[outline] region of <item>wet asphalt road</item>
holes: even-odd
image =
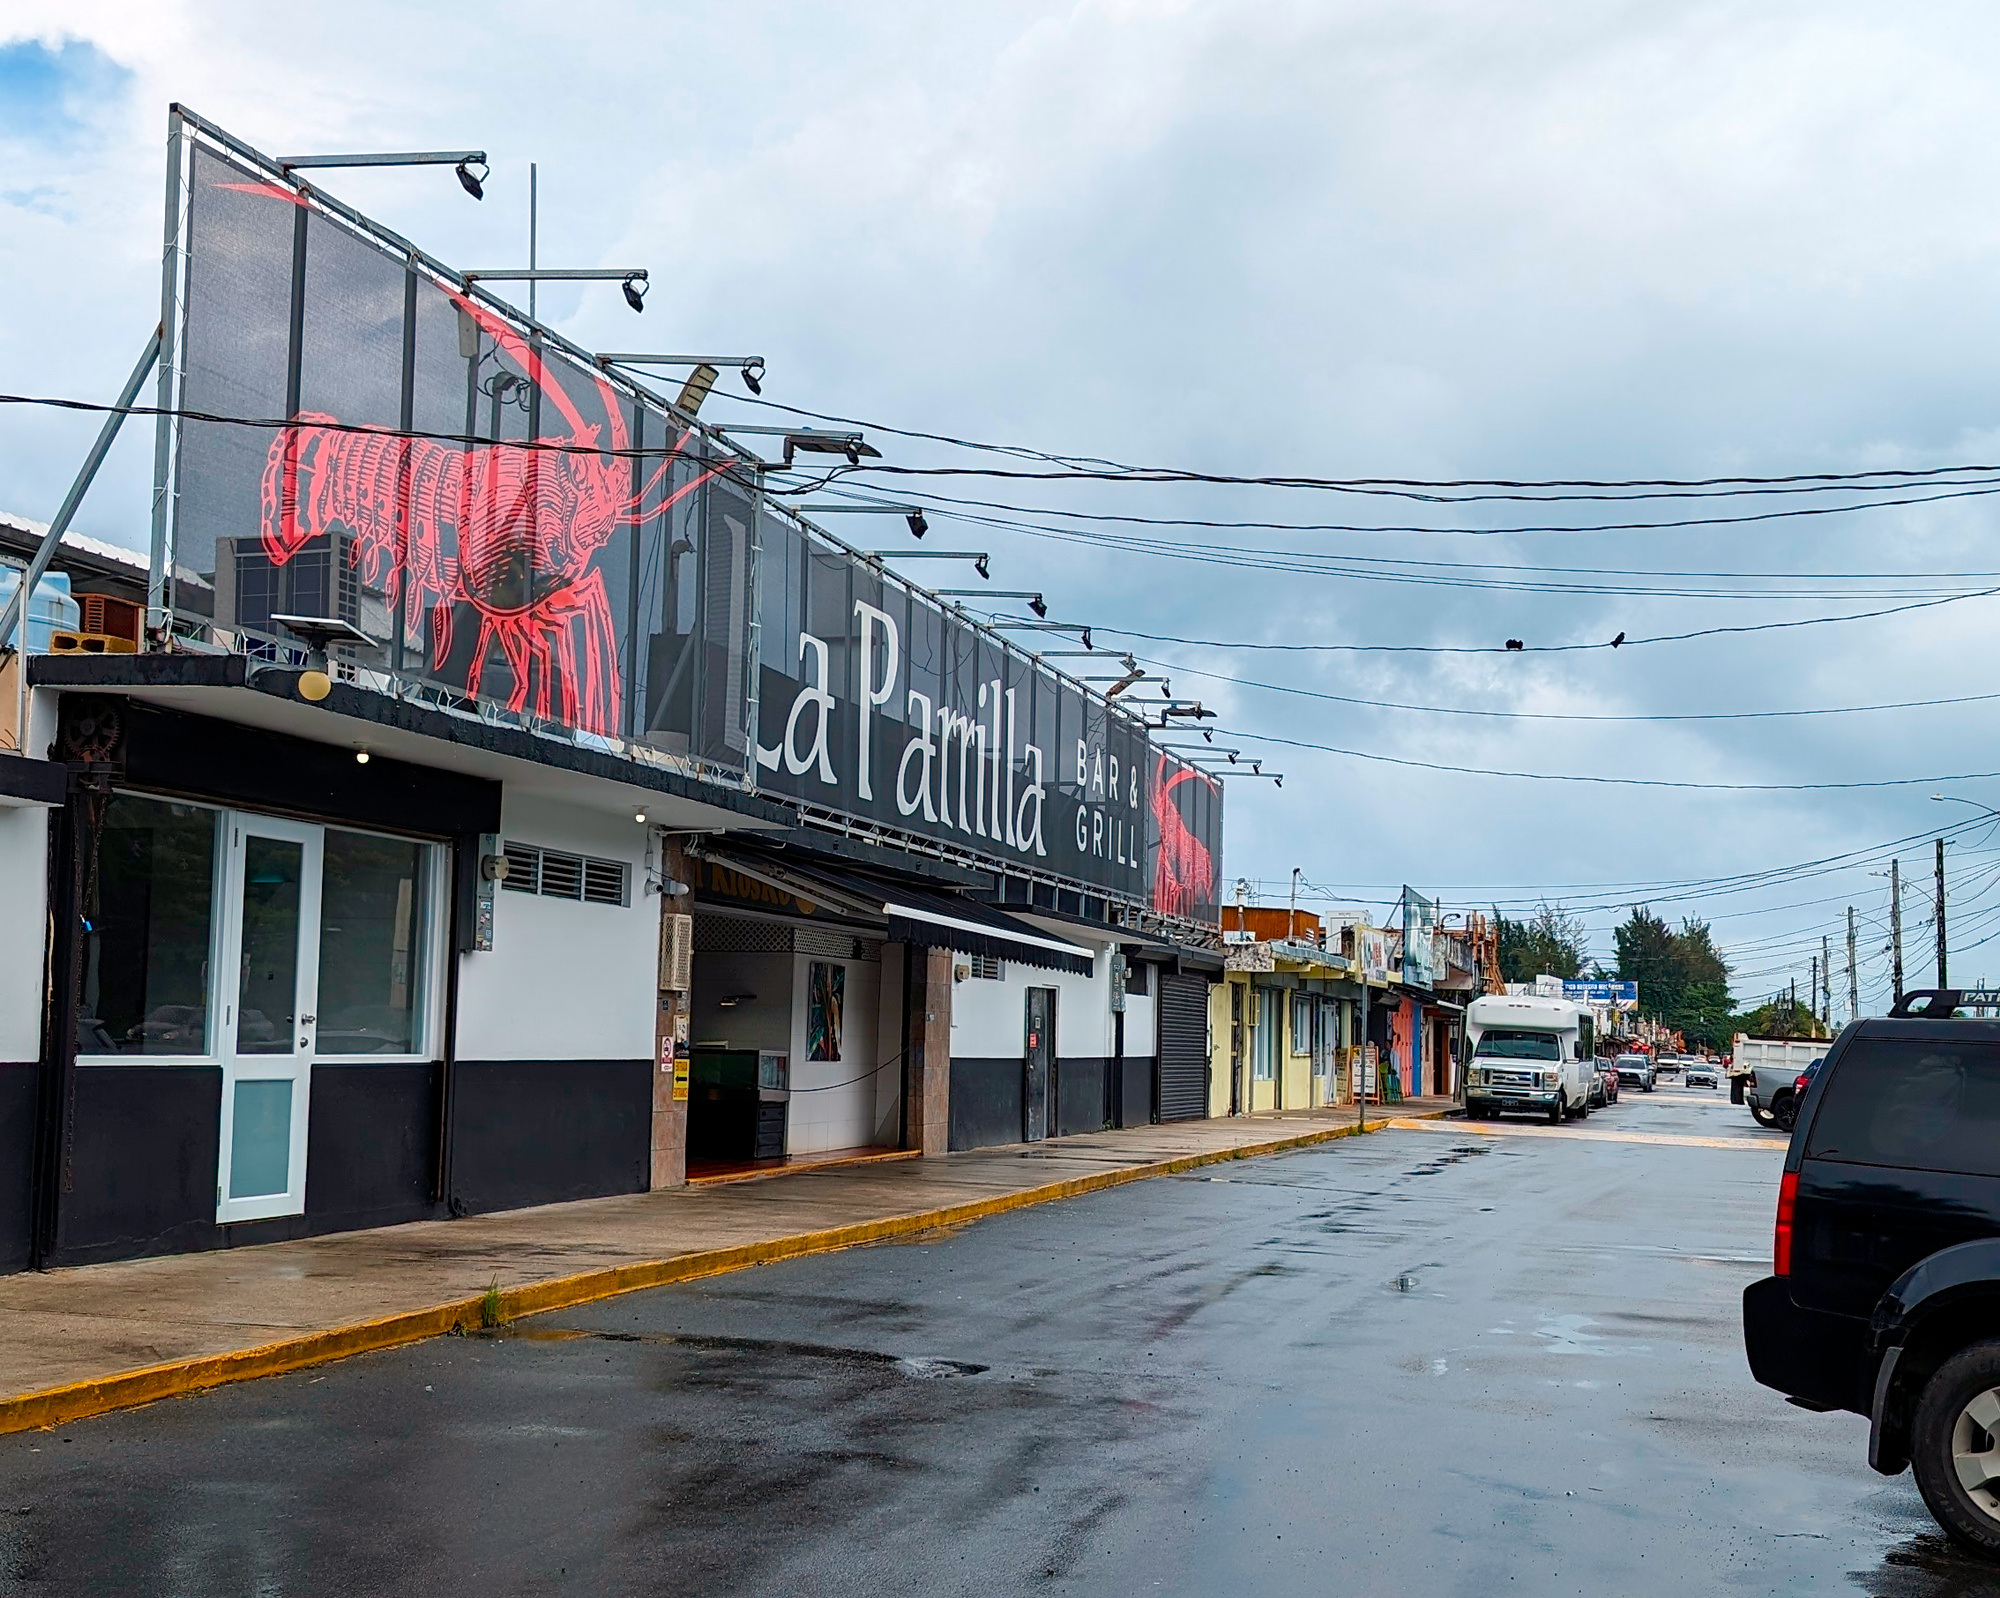
[[[1106,1593],[1749,1593],[1846,1590],[1908,1598],[2000,1591],[2000,1576],[1946,1552],[1909,1481],[1870,1473],[1860,1417],[1804,1414],[1750,1381],[1740,1348],[1738,1296],[1767,1265],[1778,1143],[1717,1092],[1665,1087],[1554,1136],[1413,1130],[1157,1181],[1000,1218],[946,1237],[784,1264],[190,1398],[0,1442],[0,1590],[60,1593]],[[1619,1131],[1731,1139],[1772,1151],[1613,1141]]]

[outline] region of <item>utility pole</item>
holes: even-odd
[[[1823,934],[1820,970],[1821,984],[1821,1021],[1831,1036],[1832,985],[1831,970],[1830,936]]]
[[[1789,1000],[1786,1016],[1784,1036],[1791,1037],[1796,1019],[1796,980],[1794,976],[1790,981]]]
[[[1811,957],[1809,971],[1808,1010],[1813,1022],[1812,1036],[1817,1036],[1817,1020],[1819,973],[1819,957]]]
[[[1847,931],[1847,957],[1849,1009],[1850,1021],[1857,1021],[1859,1017],[1856,924],[1854,907],[1849,906],[1846,913]]]
[[[1892,858],[1890,875],[1891,889],[1891,904],[1890,909],[1892,964],[1892,1006],[1901,999],[1904,989],[1902,926],[1900,910],[1900,886],[1899,861]]]
[[[1941,989],[1948,986],[1947,963],[1947,939],[1945,873],[1945,841],[1940,836],[1935,845],[1935,898],[1937,986]]]
[[[1288,912],[1288,922],[1287,937],[1288,941],[1296,941],[1296,904],[1301,868],[1295,867],[1291,870],[1290,891],[1290,906]]]

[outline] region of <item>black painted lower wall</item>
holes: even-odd
[[[1118,1109],[1118,1126],[1135,1127],[1151,1124],[1153,1120],[1155,1061],[1152,1057],[1128,1057],[1116,1062],[1118,1084],[1114,1091],[1114,1103]]]
[[[39,1067],[35,1062],[0,1064],[0,1274],[24,1269],[31,1260],[31,1208],[35,1096]]]
[[[464,1214],[646,1190],[650,1179],[652,1063],[641,1060],[561,1062],[459,1062],[455,1068],[451,1211]]]
[[[948,1146],[952,1151],[1022,1142],[1024,1061],[1018,1057],[997,1059],[954,1057],[950,1063]]]
[[[1114,1062],[1103,1058],[1058,1058],[1055,1068],[1054,1112],[1050,1131],[1057,1136],[1102,1131],[1110,1124],[1108,1086]]]
[[[434,1064],[318,1064],[313,1068],[309,1098],[306,1206],[304,1215],[222,1225],[215,1221],[222,1074],[218,1066],[157,1064],[79,1066],[69,1186],[62,1199],[55,1264],[75,1264],[268,1242],[440,1216],[444,1209],[431,1200],[434,1137]]]
[[[1024,1060],[1018,1057],[997,1059],[954,1057],[951,1062],[948,1147],[955,1151],[1022,1142]],[[1063,1136],[1102,1130],[1106,1126],[1107,1084],[1113,1078],[1115,1061],[1100,1058],[1059,1058],[1055,1063],[1051,1099],[1050,1135]],[[1150,1117],[1150,1062],[1127,1062],[1128,1066],[1145,1067],[1145,1075],[1135,1068],[1143,1103],[1137,1120],[1126,1124],[1144,1124]]]
[[[649,1061],[460,1062],[456,1068],[451,1202],[434,1202],[436,1063],[314,1065],[309,1100],[306,1206],[304,1215],[223,1225],[215,1221],[221,1090],[220,1067],[164,1063],[79,1066],[69,1183],[62,1200],[55,1261],[59,1266],[227,1247],[646,1189],[649,1176],[651,1086]],[[0,1066],[0,1272],[28,1264],[30,1159],[36,1066]]]

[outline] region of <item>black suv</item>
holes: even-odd
[[[2000,1022],[1951,1019],[1963,996],[1956,989],[1907,994],[1888,1018],[1853,1022],[1840,1033],[1804,1094],[1783,1166],[1774,1237],[1774,1274],[1744,1290],[1744,1332],[1752,1374],[1807,1410],[1851,1410],[1871,1418],[1870,1465],[1891,1476],[1909,1466],[1930,1511],[1955,1541],[1991,1558],[2000,1558]]]

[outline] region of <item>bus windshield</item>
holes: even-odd
[[[1475,1048],[1475,1057],[1553,1061],[1562,1059],[1561,1040],[1557,1034],[1513,1029],[1492,1029],[1482,1033]]]

